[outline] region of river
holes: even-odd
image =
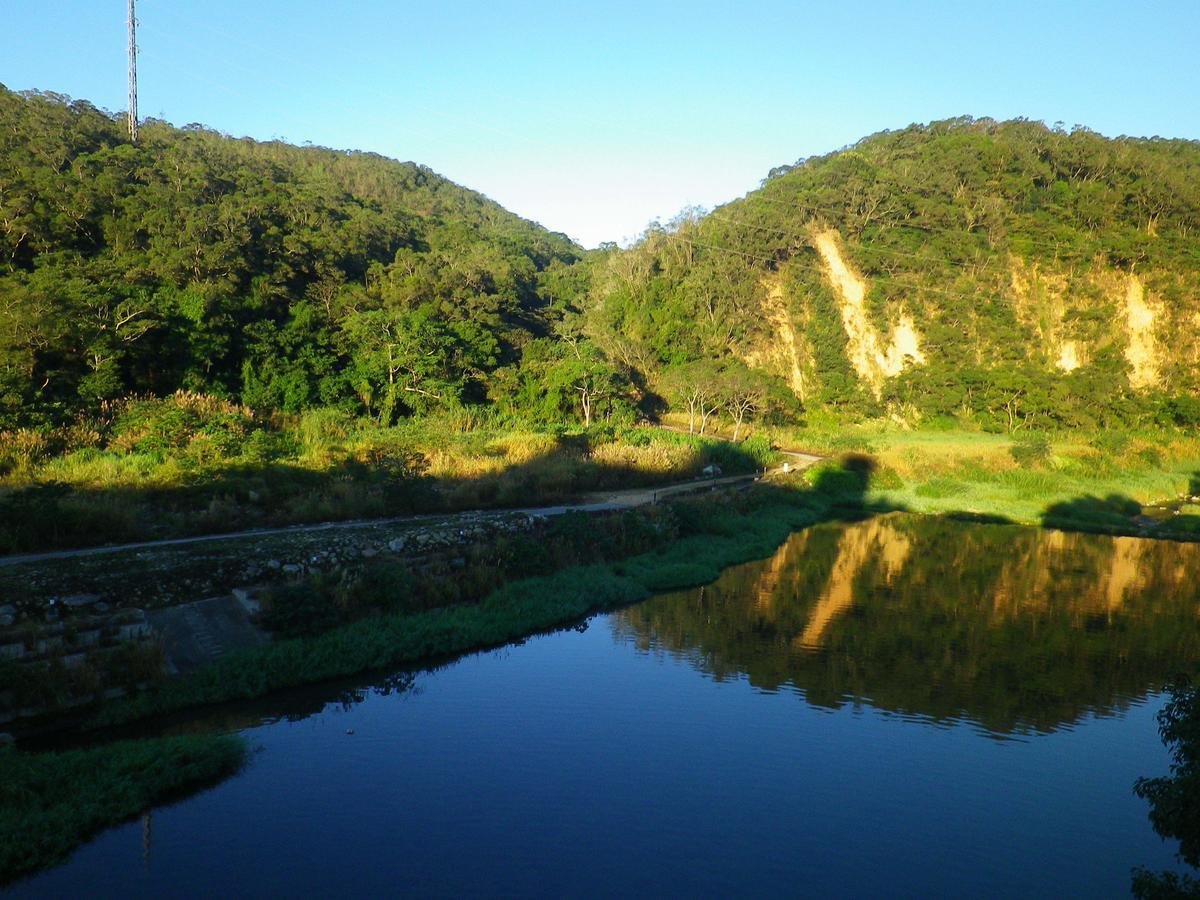
[[[1015,895],[1122,896],[1134,866],[1177,870],[1173,844],[1156,836],[1131,785],[1139,776],[1165,774],[1169,762],[1154,721],[1167,679],[1200,663],[1200,546],[891,515],[861,522],[817,526],[795,535],[770,559],[736,567],[705,588],[668,594],[564,630],[440,666],[353,685],[327,686],[207,714],[189,727],[237,727],[256,749],[241,775],[99,836],[61,866],[12,887],[14,896],[459,895]]]

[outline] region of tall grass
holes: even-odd
[[[245,761],[245,741],[230,735],[177,737],[121,742],[86,749],[61,752],[29,753],[10,748],[0,748],[0,884],[64,861],[75,847],[102,829],[116,825],[163,802],[204,787],[239,770]]]
[[[722,441],[640,428],[570,432],[558,427],[538,431],[501,424],[469,412],[407,421],[386,429],[334,409],[314,409],[297,416],[256,417],[248,410],[221,400],[182,392],[166,399],[133,399],[109,405],[94,427],[0,433],[0,553],[48,549],[333,520],[559,502],[584,492],[650,486],[693,476],[711,462],[730,472],[754,470],[770,457],[770,448],[759,438],[734,447]]]

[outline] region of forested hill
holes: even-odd
[[[518,357],[520,346],[549,331],[545,313],[581,251],[572,243],[419,166],[368,154],[231,138],[196,125],[179,128],[151,120],[141,126],[137,146],[128,141],[123,122],[84,103],[50,94],[16,94],[0,87],[0,427],[55,420],[121,395],[197,390],[224,395],[260,408],[291,410],[318,404],[345,404],[385,419],[424,407],[483,398],[487,373]]]
[[[913,424],[942,419],[1006,429],[1200,422],[1200,142],[1103,137],[1079,127],[1068,132],[1032,122],[956,119],[872,136],[847,149],[773,170],[758,191],[711,212],[652,227],[636,245],[590,253],[421,166],[367,154],[231,138],[200,127],[145,121],[135,147],[120,120],[81,101],[0,90],[0,429],[47,428],[118,407],[117,398],[198,390],[268,413],[332,405],[387,425],[402,416],[490,403],[502,417],[549,422],[633,417],[664,408],[727,413],[735,421],[772,412],[789,419],[889,417]]]
[[[889,415],[913,422],[951,416],[1008,428],[1134,423],[1152,418],[1184,424],[1200,422],[1200,142],[1103,137],[1080,127],[1067,131],[1032,122],[961,118],[872,135],[850,148],[773,170],[760,189],[705,216],[684,215],[667,227],[652,227],[635,247],[595,258],[587,327],[608,353],[644,370],[667,372],[662,384],[681,398],[713,367],[697,359],[767,372],[801,399],[811,415]]]

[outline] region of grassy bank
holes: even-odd
[[[734,446],[718,440],[637,427],[578,429],[528,427],[466,414],[407,420],[387,429],[329,408],[264,419],[241,407],[203,395],[181,393],[162,400],[125,400],[92,423],[49,431],[0,431],[0,554],[232,531],[248,528],[444,511],[552,503],[590,491],[650,486],[693,476],[712,462],[728,472],[753,471],[771,456],[765,440]]]
[[[138,696],[102,708],[90,724],[95,728],[115,725],[199,705],[261,696],[279,689],[408,664],[505,643],[531,633],[574,622],[587,615],[636,602],[652,592],[702,584],[712,580],[727,566],[768,555],[793,531],[827,516],[838,501],[853,501],[858,473],[830,473],[818,488],[806,490],[764,489],[722,502],[694,501],[677,504],[679,538],[653,550],[606,563],[571,567],[551,574],[514,580],[493,591],[478,603],[447,606],[416,613],[374,615],[315,635],[276,641],[263,647],[232,654],[195,673],[169,681]]]
[[[0,749],[0,885],[65,860],[74,848],[104,828],[111,827],[167,801],[188,794],[233,773],[243,765],[247,748],[238,737],[220,735],[179,737],[122,742],[81,750],[30,754],[11,748]]]
[[[867,496],[873,503],[929,514],[966,513],[1067,529],[1135,533],[1139,530],[1130,520],[1142,507],[1200,492],[1200,436],[1175,430],[1089,434],[993,434],[976,431],[912,431],[882,425],[852,426],[833,431],[802,430],[774,432],[771,437],[779,444],[831,455],[852,452],[868,455],[878,463]]]

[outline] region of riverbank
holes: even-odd
[[[890,498],[941,477],[936,470],[925,482],[887,489],[896,472],[865,457],[849,456],[838,463],[825,463],[803,476],[712,497],[672,503],[668,528],[658,507],[659,524],[630,541],[627,524],[613,531],[627,535],[608,558],[583,565],[571,565],[527,577],[517,577],[520,567],[510,569],[508,579],[476,602],[465,601],[417,611],[388,612],[376,609],[361,619],[328,627],[307,621],[318,633],[283,638],[253,649],[232,653],[189,675],[171,679],[127,699],[104,704],[85,725],[96,732],[200,706],[264,696],[278,690],[373,671],[418,664],[507,643],[538,632],[569,625],[592,614],[635,603],[656,592],[707,584],[729,566],[770,555],[791,533],[821,520],[903,508]],[[127,806],[113,806],[105,799],[108,788],[102,779],[93,787],[83,786],[84,810],[112,809],[107,818],[89,812],[80,816],[78,826],[52,828],[56,836],[75,834],[75,844],[100,827],[132,814]],[[70,772],[77,762],[59,757],[8,750],[9,755],[45,772]],[[232,771],[220,761],[229,757],[226,745],[217,744],[201,754],[195,771],[209,774]],[[112,744],[91,749],[95,769],[106,772],[130,752],[126,745]],[[147,784],[134,784],[135,811],[153,805],[162,794],[154,776]],[[301,602],[338,600],[339,596],[319,586]],[[36,813],[29,804],[13,806],[14,822]],[[997,518],[978,510],[955,508],[949,512],[974,518]],[[599,532],[593,522],[576,531],[591,543]],[[172,782],[169,790],[185,790],[205,779]],[[62,856],[61,839],[45,857],[48,865]],[[543,559],[545,566],[556,567],[565,557]],[[532,548],[523,545],[514,549],[522,560]],[[154,758],[153,741],[143,747]],[[640,519],[650,513],[627,513]]]
[[[88,749],[29,754],[12,748],[0,748],[0,885],[64,861],[75,847],[102,830],[137,816],[157,805],[202,789],[238,771],[246,760],[247,747],[239,737],[227,735],[206,735],[125,741]]]
[[[718,500],[684,501],[674,507],[677,533],[650,551],[626,555],[616,546],[609,561],[563,568],[543,575],[507,580],[478,601],[439,606],[424,611],[371,615],[308,636],[279,639],[258,648],[232,653],[194,673],[173,679],[129,699],[106,705],[86,723],[89,728],[111,727],[196,706],[262,696],[273,691],[379,669],[402,666],[497,645],[643,599],[651,593],[712,582],[727,566],[768,555],[794,530],[812,524],[862,495],[858,473],[829,469],[814,488],[765,487],[748,494],[725,494]],[[281,599],[316,613],[342,597],[318,582]],[[372,579],[381,587],[400,572],[376,570]],[[598,532],[580,536],[591,541]]]
[[[1200,508],[1185,507],[1157,520],[1144,516],[1141,504],[1114,488],[1125,483],[1144,493],[1192,490],[1200,462],[1189,455],[1200,449],[1192,439],[1160,441],[1156,450],[1129,440],[1104,458],[1077,437],[1065,443],[1016,442],[985,434],[880,432],[861,430],[820,447],[827,452],[850,443],[874,455],[852,455],[758,488],[734,501],[691,501],[663,506],[684,516],[647,512],[614,522],[593,516],[586,524],[530,524],[515,532],[502,532],[425,560],[426,549],[398,554],[355,545],[349,555],[319,554],[328,564],[274,566],[284,579],[266,590],[260,620],[277,638],[266,645],[231,652],[198,671],[157,684],[145,678],[129,699],[106,703],[89,724],[99,728],[198,705],[258,696],[286,687],[401,665],[499,643],[661,590],[712,580],[724,566],[767,553],[792,530],[829,515],[831,509],[898,510],[1107,533],[1194,539],[1200,535]],[[506,590],[536,601],[515,606]],[[69,688],[78,672],[64,670],[60,680]],[[392,536],[383,544],[396,547],[407,542]],[[1116,464],[1130,467],[1114,476]]]
[[[1200,534],[1200,508],[1187,508],[1187,498],[1200,495],[1200,435],[1175,429],[1117,432],[1045,434],[1001,434],[961,430],[910,430],[876,423],[841,427],[836,430],[772,430],[772,441],[833,457],[852,452],[870,457],[876,464],[866,496],[873,504],[927,514],[966,514],[1024,524],[1083,531],[1189,540]]]
[[[858,472],[829,470],[813,488],[764,487],[751,493],[729,493],[717,500],[683,501],[675,507],[673,528],[659,547],[606,562],[565,568],[546,575],[513,580],[489,593],[482,601],[441,607],[417,613],[374,615],[309,636],[277,640],[253,649],[232,653],[193,673],[170,679],[131,698],[102,705],[84,727],[95,732],[209,704],[259,697],[286,688],[428,661],[496,646],[642,600],[654,592],[708,583],[730,565],[769,555],[794,531],[835,513],[841,503],[853,506],[865,483]],[[12,853],[0,859],[0,883],[58,862],[87,837],[182,792],[195,790],[236,770],[247,751],[243,741],[233,735],[201,738],[127,741],[62,753],[30,753],[9,748],[0,754],[0,765],[20,775],[0,791],[0,837]],[[73,803],[63,800],[62,785],[69,785]]]

